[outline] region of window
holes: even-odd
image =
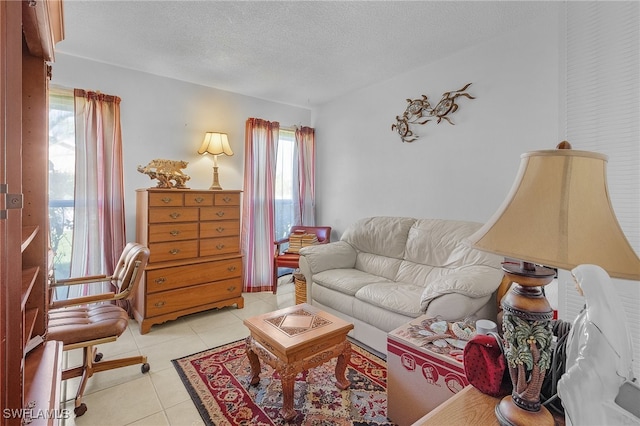
[[[564,71],[561,98],[565,101],[563,114],[560,118],[565,132],[564,138],[570,142],[579,141],[573,148],[599,152],[608,155],[607,178],[611,201],[620,225],[631,245],[636,251],[640,251],[640,222],[637,217],[640,206],[640,149],[638,143],[640,136],[638,93],[640,88],[640,57],[639,53],[640,39],[637,29],[639,10],[637,2],[618,2],[602,4],[598,2],[567,2],[565,8],[564,31],[566,35],[566,45],[562,48]],[[612,282],[626,311],[627,323],[635,354],[640,353],[640,315],[637,307],[640,302],[640,290],[636,281],[616,279]],[[577,293],[569,273],[561,270],[559,304],[561,319],[572,321],[584,307],[584,299]],[[640,357],[636,356],[633,363],[634,375],[640,374]]]
[[[278,240],[287,237],[290,229],[295,223],[295,211],[294,207],[295,203],[294,182],[294,177],[297,173],[297,162],[294,161],[295,133],[294,129],[285,129],[281,128],[279,132],[279,137],[277,153],[275,187],[275,239]]]
[[[49,202],[50,244],[55,255],[54,264],[56,278],[68,278],[70,273],[73,222],[74,218],[74,186],[75,164],[75,137],[74,104],[73,92],[71,90],[57,89],[52,88],[49,97]]]

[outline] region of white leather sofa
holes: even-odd
[[[418,219],[402,217],[372,217],[359,220],[348,228],[337,242],[302,248],[299,265],[307,283],[307,302],[353,323],[352,337],[382,354],[386,354],[386,337],[388,332],[426,313],[430,317],[440,316],[447,321],[470,317],[495,319],[496,312],[495,293],[503,276],[501,268],[502,257],[472,249],[463,241],[480,227],[481,223],[434,219]]]

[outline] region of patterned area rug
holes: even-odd
[[[260,383],[255,386],[250,386],[251,370],[245,350],[245,341],[241,340],[172,361],[206,425],[358,425],[391,425],[386,416],[387,401],[386,390],[386,362],[354,344],[346,374],[351,383],[350,388],[341,392],[335,385],[335,359],[297,375],[294,390],[294,406],[297,416],[287,424],[278,414],[282,404],[282,388],[278,375],[271,367],[263,363]]]

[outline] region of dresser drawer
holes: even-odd
[[[150,294],[147,295],[146,310],[147,316],[150,317],[170,313],[184,309],[189,309],[197,306],[220,301],[240,296],[242,291],[242,283],[240,278],[233,278],[231,279],[179,289]]]
[[[240,193],[234,193],[232,194],[228,193],[219,193],[215,195],[215,206],[240,206]]]
[[[164,242],[149,244],[150,254],[149,263],[187,259],[197,257],[198,253],[198,240],[188,240],[186,241]]]
[[[232,221],[221,221],[201,222],[200,227],[200,238],[210,238],[230,236],[239,236],[240,229],[239,228],[239,221],[234,220]]]
[[[148,227],[148,240],[150,243],[170,241],[177,241],[193,239],[198,239],[198,225],[195,221],[191,223],[159,224],[153,224]]]
[[[183,194],[174,192],[161,192],[157,193],[149,193],[149,206],[154,207],[163,206],[161,207],[179,206],[183,206]]]
[[[194,264],[176,267],[146,271],[146,287],[148,293],[152,293],[186,287],[218,280],[241,277],[242,271],[242,258],[231,259]]]
[[[212,256],[224,254],[231,254],[239,252],[239,240],[237,236],[231,236],[233,237],[228,237],[205,239],[200,240],[200,256]]]
[[[184,203],[185,206],[212,206],[214,198],[213,194],[209,193],[186,193]]]
[[[204,221],[217,220],[236,220],[240,218],[240,213],[238,207],[215,206],[208,209],[201,209],[200,220]]]
[[[176,207],[178,208],[149,208],[149,223],[179,222],[198,221],[199,215],[199,208]]]

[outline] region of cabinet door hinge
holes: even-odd
[[[23,194],[8,194],[8,184],[0,184],[0,220],[7,218],[7,209],[19,209],[23,208]]]

